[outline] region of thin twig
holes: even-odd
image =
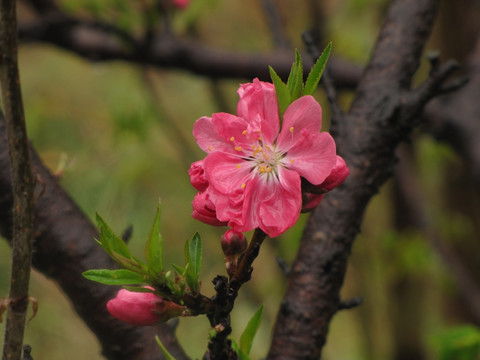
[[[29,299],[29,285],[32,256],[34,200],[33,194],[34,180],[31,169],[28,142],[18,69],[17,52],[17,38],[16,1],[2,0],[0,11],[0,80],[2,97],[6,120],[10,158],[12,169],[13,195],[14,199],[13,208],[12,262],[11,271],[11,277],[3,354],[3,359],[16,360],[21,358],[26,316]]]

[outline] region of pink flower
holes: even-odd
[[[173,317],[180,316],[184,309],[184,307],[161,298],[152,293],[133,292],[123,289],[121,289],[115,298],[107,302],[107,309],[111,315],[122,321],[135,325],[151,325],[157,322],[164,322]]]
[[[216,113],[209,117],[202,117],[195,122],[193,133],[199,146],[208,154],[203,162],[203,169],[208,187],[198,195],[208,196],[210,203],[208,207],[220,222],[227,222],[235,231],[245,232],[259,227],[272,238],[279,235],[295,224],[299,216],[302,205],[301,177],[314,185],[321,185],[333,171],[337,160],[335,143],[331,135],[325,132],[320,132],[322,109],[312,96],[303,96],[289,105],[284,114],[281,128],[274,85],[256,80],[251,83],[241,85],[238,93],[240,98],[237,107],[237,116],[225,113]]]

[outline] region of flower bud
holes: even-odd
[[[227,224],[227,222],[223,222],[217,219],[216,215],[216,211],[215,207],[213,203],[210,199],[210,195],[209,191],[204,191],[196,195],[192,203],[193,208],[192,217],[205,223],[210,225],[217,226],[223,226]]]
[[[140,326],[145,325],[151,325],[158,322],[164,322],[174,317],[180,316],[186,308],[170,301],[165,300],[152,293],[135,292],[129,291],[125,289],[121,289],[115,298],[107,302],[107,309],[112,316],[127,323]]]
[[[222,236],[221,241],[222,250],[226,256],[232,256],[237,255],[241,253],[246,250],[247,246],[247,241],[245,236],[240,232],[230,229]]]
[[[179,9],[183,10],[184,9],[189,6],[190,0],[173,0],[173,5]]]
[[[349,170],[343,158],[337,155],[336,163],[330,174],[318,187],[322,189],[325,193],[340,185],[343,183],[349,174]]]
[[[303,194],[302,192],[302,207],[301,212],[304,213],[312,211],[320,202],[323,198],[325,194],[319,194],[321,195],[309,193],[304,192]]]
[[[201,160],[191,164],[190,168],[188,171],[188,173],[190,177],[190,181],[193,187],[197,190],[201,192],[205,191],[207,188],[209,184],[204,171],[203,160]]]

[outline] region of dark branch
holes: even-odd
[[[425,99],[438,93],[440,85],[431,87],[428,96],[413,95],[409,90],[413,75],[418,66],[423,47],[431,28],[438,1],[430,0],[394,0],[391,4],[370,62],[359,84],[350,111],[344,118],[348,125],[336,139],[339,151],[350,168],[350,176],[343,185],[325,196],[321,204],[312,214],[305,229],[298,254],[290,275],[287,291],[278,315],[268,359],[318,359],[325,343],[330,321],[341,306],[339,294],[345,274],[348,256],[355,237],[359,230],[366,205],[382,184],[392,175],[395,162],[394,150],[399,143],[407,138],[425,104]]]
[[[173,332],[167,324],[153,327],[136,327],[121,323],[107,313],[105,303],[116,295],[117,288],[94,283],[83,278],[81,274],[84,270],[113,266],[110,259],[93,239],[98,236],[97,231],[73,201],[58,184],[55,177],[45,168],[36,154],[31,152],[33,172],[37,179],[37,191],[41,190],[38,182],[44,183],[45,191],[36,204],[35,213],[35,241],[33,263],[34,267],[57,282],[64,292],[68,296],[79,315],[93,331],[101,343],[104,355],[109,359],[162,359],[161,353],[155,343],[154,336],[158,334],[163,343],[177,359],[188,359],[176,340]],[[0,190],[0,234],[10,240],[12,232],[12,203],[10,169],[3,115],[0,119]]]
[[[0,78],[2,101],[5,114],[8,138],[8,150],[11,166],[7,166],[11,172],[12,186],[6,190],[13,198],[12,259],[9,296],[7,302],[7,315],[2,358],[16,360],[21,358],[27,310],[29,299],[29,285],[31,268],[34,216],[33,212],[34,206],[34,179],[32,174],[27,134],[18,67],[16,1],[1,0],[0,5]],[[7,143],[6,138],[3,143]]]

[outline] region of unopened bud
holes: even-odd
[[[174,317],[182,315],[185,307],[164,299],[150,292],[133,292],[125,289],[121,289],[115,298],[107,302],[107,309],[109,313],[118,319],[131,324],[140,326],[145,325],[151,325],[158,322],[164,322]]]
[[[235,231],[236,230],[231,229],[224,234],[221,239],[221,243],[222,249],[226,257],[227,256],[232,256],[237,255],[241,253],[246,250],[247,246],[247,241],[243,233]]]

